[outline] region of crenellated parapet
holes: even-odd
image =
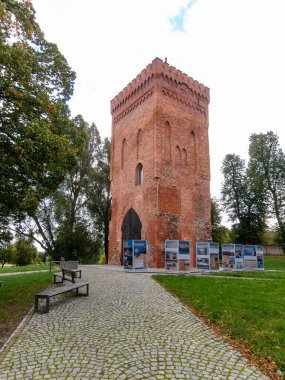
[[[152,95],[154,86],[159,86],[164,95],[175,99],[181,103],[194,109],[206,115],[208,106],[210,99],[210,93],[209,88],[203,85],[186,74],[158,58],[156,58],[111,101],[111,112],[114,122],[115,123],[125,116],[142,103]]]

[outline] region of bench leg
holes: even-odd
[[[50,297],[46,297],[46,312],[48,313],[49,312],[50,304]]]
[[[39,311],[38,310],[38,307],[39,299],[36,295],[35,298],[35,312]]]
[[[63,283],[63,278],[58,276],[55,274],[54,275],[54,282],[55,284],[62,283]],[[58,277],[61,278],[61,281],[56,281],[57,276]]]
[[[38,312],[39,310],[39,299],[44,299],[46,302],[45,308],[45,312],[47,313],[49,312],[50,304],[50,297],[48,296],[41,297],[39,296],[35,296],[35,312]]]
[[[81,293],[80,295],[86,295],[87,297],[89,294],[89,284],[87,284],[82,286],[79,288],[74,289],[76,290],[76,295],[79,295],[79,290],[81,288],[82,288],[86,287],[86,291],[85,294],[83,292],[83,294]]]

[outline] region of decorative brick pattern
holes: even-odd
[[[208,134],[208,105],[210,100],[209,89],[185,74],[157,58],[111,101],[112,125],[111,170],[111,188],[113,203],[109,240],[109,263],[119,265],[121,253],[122,222],[126,214],[131,207],[136,211],[142,224],[142,239],[146,239],[149,245],[148,266],[159,267],[164,266],[164,240],[170,238],[190,240],[193,247],[197,240],[208,240],[211,236],[210,213],[210,172]],[[136,168],[139,163],[143,166],[143,184],[136,184]]]

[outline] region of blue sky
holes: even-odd
[[[247,159],[248,140],[251,133],[265,132],[271,130],[278,133],[283,149],[285,149],[285,115],[284,111],[285,61],[283,50],[285,33],[284,12],[285,5],[284,0],[200,0],[106,0],[102,1],[86,0],[33,0],[39,22],[45,33],[47,39],[57,44],[77,74],[74,96],[70,102],[70,107],[73,115],[81,113],[88,123],[95,122],[102,136],[111,136],[110,100],[115,96],[156,57],[163,59],[167,57],[168,63],[210,88],[211,101],[209,107],[209,133],[211,168],[211,191],[213,196],[219,196],[222,179],[220,171],[223,158],[228,153],[235,153]]]
[[[181,6],[181,7],[179,11],[175,16],[171,17],[170,18],[170,22],[172,25],[173,32],[174,31],[178,31],[185,32],[185,26],[186,18],[187,14],[198,0],[191,0],[185,5],[187,6]]]

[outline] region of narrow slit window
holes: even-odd
[[[139,163],[136,168],[136,185],[139,185],[143,183],[143,167],[141,163]]]

